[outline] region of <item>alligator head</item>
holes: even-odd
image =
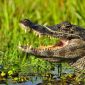
[[[57,44],[49,46],[45,46],[36,48],[34,48],[30,46],[26,46],[20,45],[19,48],[20,49],[25,52],[31,54],[32,54],[40,58],[42,58],[49,61],[54,62],[69,62],[69,64],[81,70],[85,69],[85,29],[82,28],[78,26],[72,24],[68,22],[63,22],[59,24],[52,26],[44,26],[36,24],[27,19],[23,19],[25,20],[20,21],[20,24],[25,27],[25,30],[32,29],[34,32],[35,30],[38,35],[46,35],[58,38],[59,38],[62,40]]]

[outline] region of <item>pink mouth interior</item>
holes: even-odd
[[[61,40],[61,41],[57,43],[54,45],[42,46],[38,47],[38,49],[47,49],[52,50],[59,49],[69,44],[67,43],[70,41],[65,40]]]

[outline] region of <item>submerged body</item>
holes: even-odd
[[[47,46],[46,48],[46,46],[42,47],[34,48],[30,46],[22,46],[22,45],[18,47],[21,49],[21,50],[27,53],[32,54],[40,58],[42,58],[49,61],[54,62],[68,62],[70,65],[75,67],[80,70],[85,70],[85,29],[82,28],[78,26],[70,24],[69,22],[63,22],[59,24],[52,26],[43,26],[32,23],[30,20],[24,19],[26,20],[23,20],[19,23],[21,24],[26,27],[28,27],[24,30],[31,29],[35,31],[40,35],[47,35],[52,36],[57,38],[57,37],[61,39],[60,44],[56,44],[51,46]],[[27,28],[29,27],[31,28]]]

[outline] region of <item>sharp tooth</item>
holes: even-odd
[[[25,45],[28,46],[28,43]]]
[[[26,28],[25,30],[25,34],[27,32]]]
[[[29,48],[30,50],[32,47],[32,45],[30,45]]]
[[[41,35],[39,33],[39,38],[41,38]]]
[[[22,49],[21,43],[19,42],[18,48],[21,49]]]
[[[29,28],[27,28],[27,31],[30,32],[32,30]]]
[[[39,36],[37,35],[39,34],[35,33],[36,36]]]

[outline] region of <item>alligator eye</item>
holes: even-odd
[[[73,25],[67,24],[69,25],[65,24],[67,25],[62,25],[61,29],[67,31],[69,31],[72,26]]]
[[[68,27],[64,25],[60,28],[63,30],[68,30],[69,27]]]
[[[66,25],[66,29],[67,28],[73,27],[70,25]]]

